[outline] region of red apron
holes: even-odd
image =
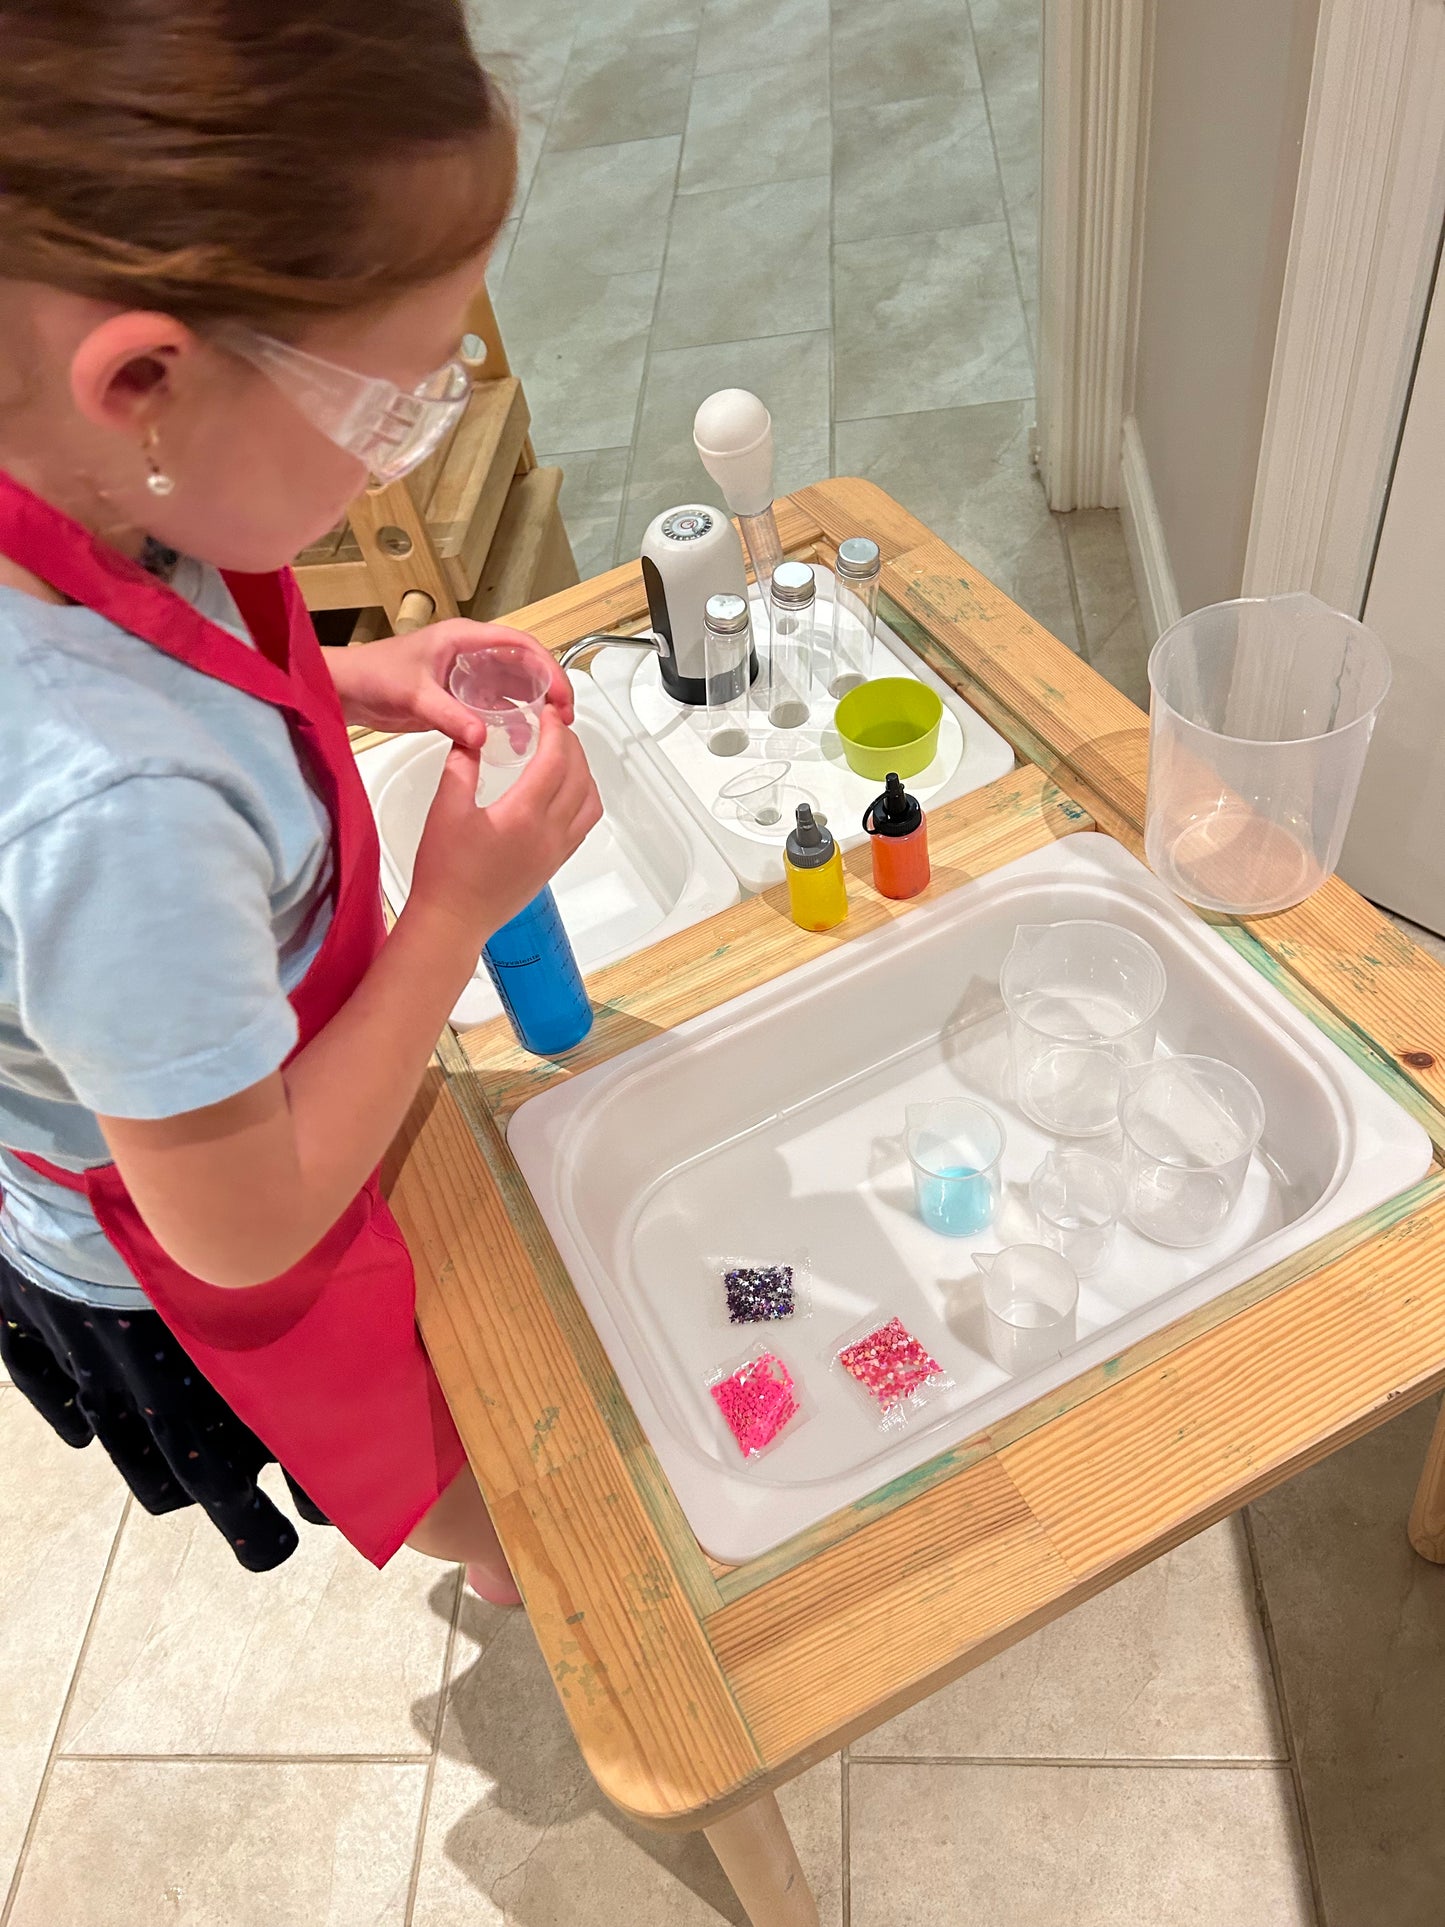
[[[373,1176],[317,1246],[287,1273],[252,1288],[224,1289],[200,1281],[171,1260],[145,1227],[113,1163],[70,1174],[33,1155],[14,1153],[35,1172],[86,1196],[105,1233],[171,1331],[205,1377],[353,1544],[377,1566],[389,1559],[463,1466],[463,1449],[416,1330],[414,1275],[407,1247]],[[258,648],[252,650],[139,567],[0,471],[0,551],[63,594],[187,665],[284,712],[302,764],[325,803],[331,821],[335,895],[331,922],[307,974],[291,995],[302,1050],[352,995],[383,942],[377,835],[329,673],[292,573],[224,577]]]

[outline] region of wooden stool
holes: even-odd
[[[351,639],[361,641],[460,614],[487,621],[578,582],[578,573],[558,507],[562,470],[538,467],[529,434],[529,414],[520,381],[511,373],[489,297],[483,287],[469,309],[466,355],[474,383],[465,413],[452,434],[413,473],[393,483],[371,485],[351,506],[346,522],[300,555],[293,566],[306,603],[312,611],[359,611]]]

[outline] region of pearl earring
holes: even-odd
[[[174,478],[162,470],[157,459],[158,439],[157,429],[153,425],[147,429],[144,444],[144,453],[148,468],[147,487],[152,494],[158,497],[170,496],[175,487]]]

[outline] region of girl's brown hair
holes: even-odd
[[[311,317],[365,308],[455,269],[490,243],[506,214],[514,182],[514,139],[508,111],[472,50],[457,0],[23,0],[0,0],[0,279],[38,282],[130,307],[154,308],[193,324],[239,317],[285,332]]]

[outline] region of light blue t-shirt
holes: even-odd
[[[280,711],[178,662],[95,613],[0,588],[0,1141],[74,1171],[109,1159],[95,1113],[147,1120],[180,1114],[230,1097],[278,1069],[295,1044],[298,1028],[286,995],[304,975],[330,919],[331,846],[326,808],[307,783]],[[147,1303],[80,1195],[49,1183],[0,1151],[0,1252],[37,1284],[85,1302],[123,1309]],[[171,586],[251,647],[233,599],[216,571],[182,557]]]

